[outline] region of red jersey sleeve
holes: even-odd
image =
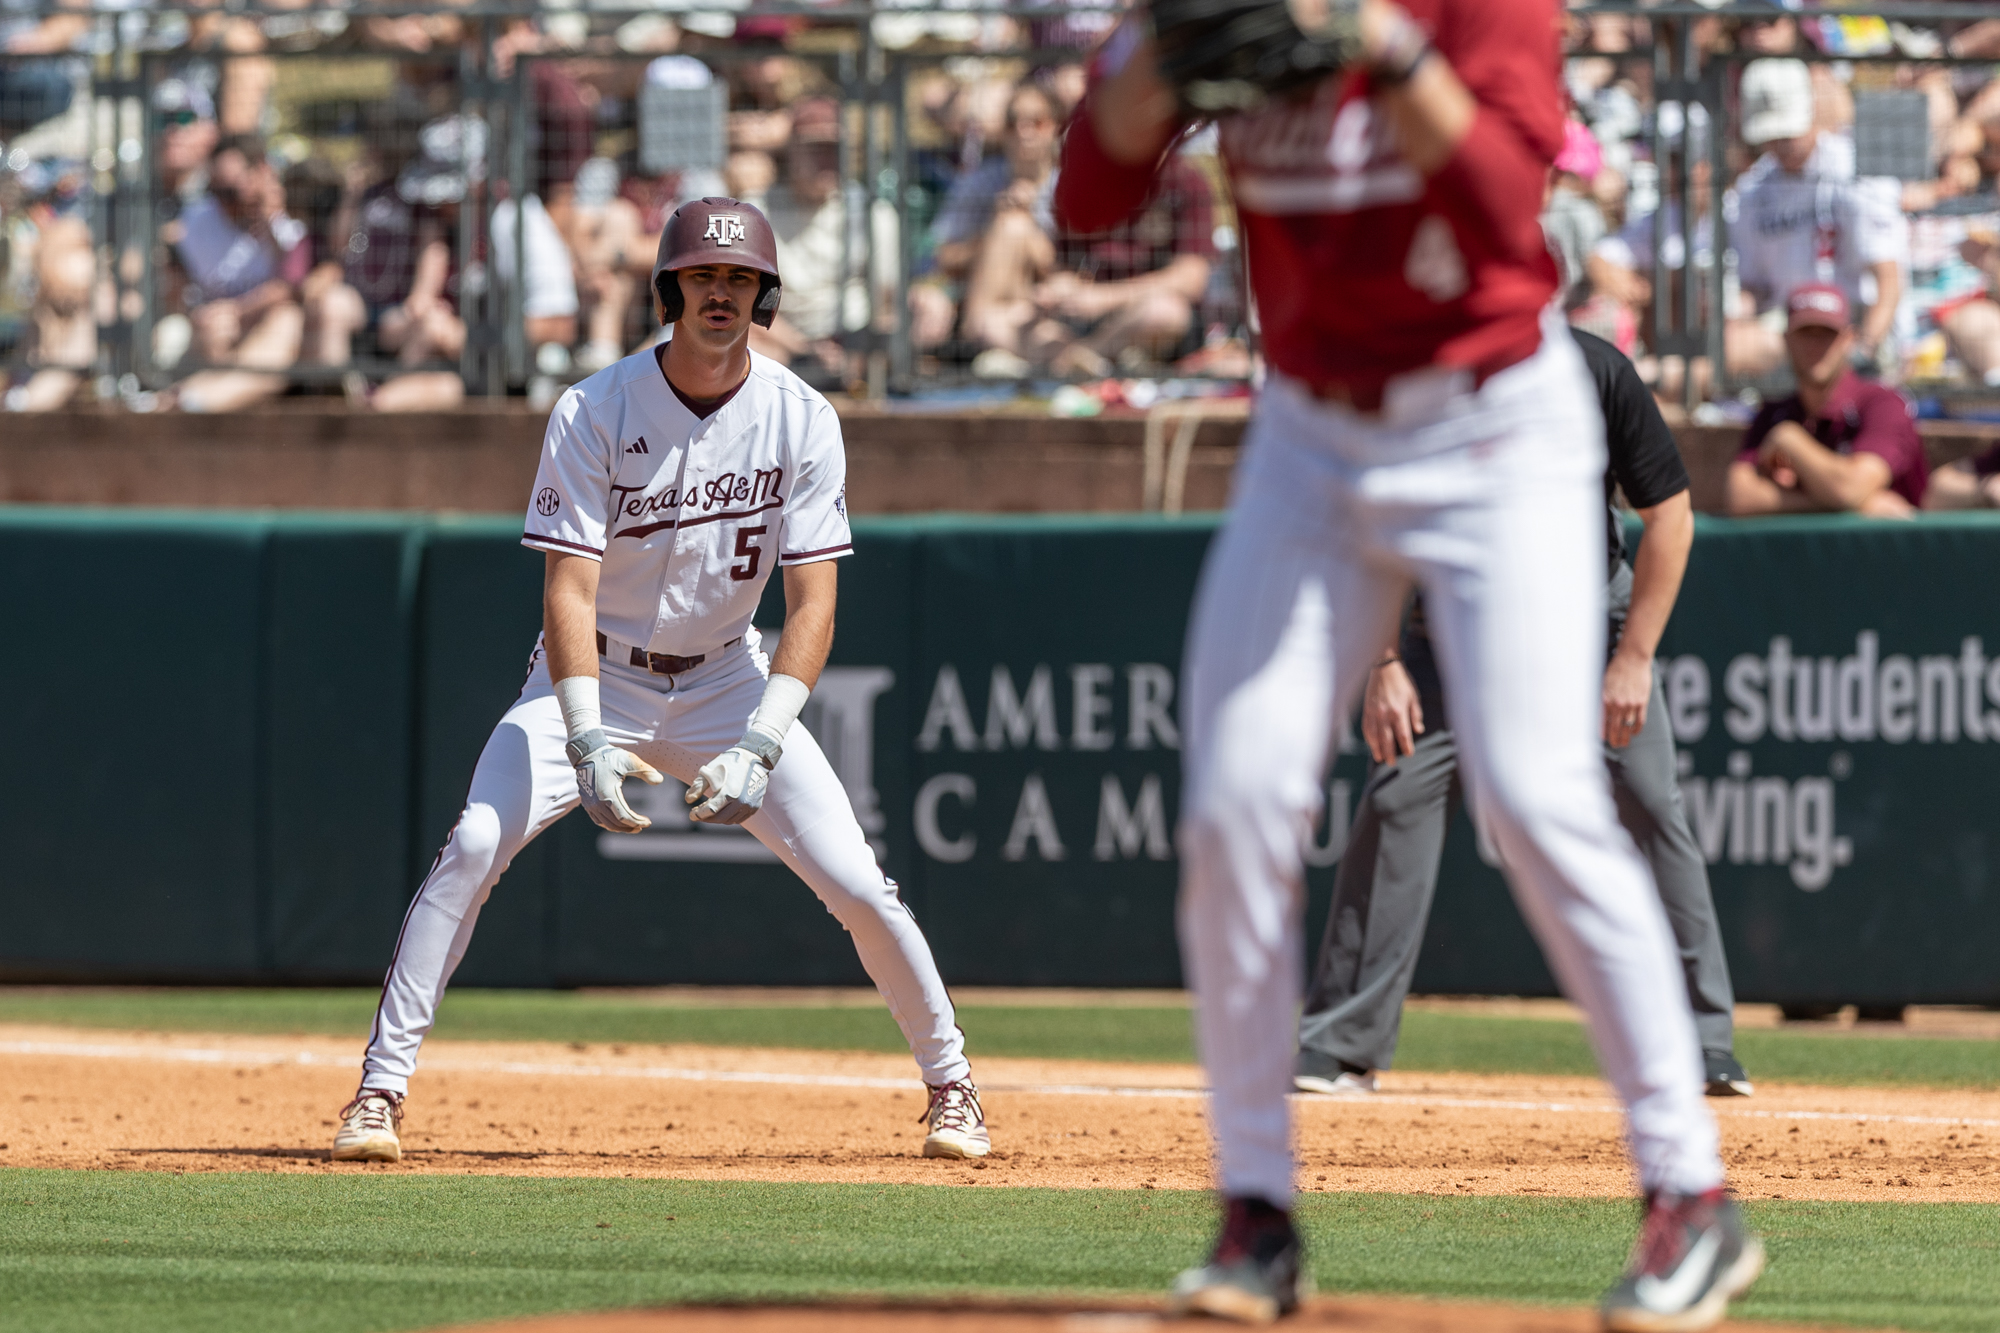
[[[1153,182],[1181,136],[1177,130],[1158,159],[1150,163],[1126,164],[1113,160],[1105,151],[1091,123],[1090,109],[1106,74],[1122,67],[1142,38],[1138,21],[1129,16],[1106,37],[1089,64],[1087,96],[1078,104],[1065,135],[1052,206],[1057,222],[1065,231],[1097,234],[1135,216],[1151,197]]]
[[[1095,133],[1089,114],[1091,103],[1088,93],[1075,112],[1065,137],[1053,202],[1055,216],[1061,228],[1074,233],[1100,233],[1134,216],[1148,201],[1154,180],[1167,156],[1148,164],[1127,165],[1108,157]]]
[[[1521,260],[1538,256],[1547,246],[1538,221],[1549,171],[1563,140],[1564,121],[1556,6],[1549,0],[1463,0],[1446,8],[1440,22],[1451,25],[1440,46],[1449,48],[1453,70],[1479,105],[1471,129],[1446,165],[1433,177],[1435,197],[1458,225],[1481,229],[1498,248]]]

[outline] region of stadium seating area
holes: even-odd
[[[1112,235],[1066,235],[1049,212],[1061,127],[1082,93],[1084,59],[1118,14],[1110,3],[977,10],[741,4],[710,10],[543,7],[383,17],[305,6],[221,10],[46,0],[0,18],[0,355],[8,410],[32,412],[94,399],[139,411],[226,411],[285,394],[337,395],[368,410],[438,409],[473,395],[526,394],[534,402],[655,337],[647,283],[660,226],[680,200],[723,192],[760,203],[777,224],[786,283],[784,316],[759,345],[826,389],[963,399],[1033,395],[1077,415],[1194,394],[1239,393],[1257,370],[1228,197],[1207,130],[1188,138],[1151,208]],[[1917,25],[1796,5],[1725,5],[1695,20],[1593,12],[1570,21],[1568,80],[1576,111],[1545,217],[1573,320],[1631,352],[1666,400],[1711,425],[1743,420],[1787,379],[1781,334],[1787,289],[1816,277],[1848,288],[1866,370],[1946,414],[2000,382],[2000,81],[2000,20]],[[1761,207],[1797,221],[1806,239],[1788,249],[1746,222]],[[1692,50],[1701,79],[1663,83]]]

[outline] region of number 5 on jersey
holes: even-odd
[[[736,534],[735,555],[747,558],[747,565],[731,565],[730,578],[737,581],[749,581],[757,576],[760,567],[762,548],[754,543],[753,539],[766,533],[769,528],[764,525],[739,528]]]

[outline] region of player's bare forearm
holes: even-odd
[[[1151,36],[1131,38],[1120,32],[1107,42],[1107,59],[1112,63],[1101,83],[1093,90],[1085,105],[1094,133],[1106,156],[1127,166],[1156,163],[1180,128],[1181,116],[1174,92],[1161,77]],[[1129,54],[1119,64],[1116,43],[1133,41]]]
[[[1633,594],[1617,652],[1649,663],[1654,656],[1682,585],[1693,541],[1694,521],[1689,491],[1683,491],[1665,501],[1638,511],[1645,527],[1634,556]]]
[[[595,677],[599,674],[596,641],[596,596],[601,566],[598,562],[580,554],[546,553],[544,599],[544,644],[552,682],[579,676]]]
[[[829,654],[833,638],[837,595],[837,562],[828,560],[789,566],[783,568],[786,615],[780,646],[771,661],[771,674],[792,676],[810,688],[815,684]]]
[[[1396,126],[1398,145],[1405,160],[1420,173],[1431,176],[1450,160],[1471,129],[1478,107],[1473,96],[1445,59],[1434,53],[1425,59],[1406,82],[1385,88],[1376,97],[1377,104],[1388,113]],[[1363,48],[1371,60],[1380,59],[1397,38],[1397,28],[1412,21],[1399,7],[1385,0],[1364,0],[1361,19]]]

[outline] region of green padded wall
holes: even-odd
[[[251,976],[263,966],[259,835],[269,783],[259,743],[265,520],[219,514],[179,517],[137,512],[15,509],[0,524],[0,601],[11,642],[0,660],[0,749],[9,759],[0,790],[0,846],[5,849],[0,968],[17,977],[186,980]]]
[[[269,971],[295,981],[338,981],[378,971],[393,944],[394,927],[404,901],[413,775],[413,651],[416,585],[424,548],[424,526],[401,519],[309,518],[271,526],[264,555],[262,766],[265,829],[259,878],[267,887],[260,954]]]
[[[542,561],[510,521],[339,515],[243,515],[0,507],[0,611],[16,629],[0,737],[15,760],[0,796],[0,976],[62,979],[376,981],[386,964],[403,910],[460,808],[482,746],[519,688],[537,631]],[[1171,927],[1179,756],[1173,737],[1187,601],[1214,519],[942,517],[857,522],[857,555],[844,563],[837,647],[807,713],[951,980],[963,984],[1176,985],[1180,973]],[[1687,587],[1660,652],[1697,835],[1704,839],[1741,996],[1807,1003],[2000,1002],[2000,851],[1991,807],[2000,776],[2000,618],[1990,575],[2000,564],[2000,515],[1887,524],[1835,519],[1701,523]],[[489,985],[860,982],[850,943],[810,893],[742,835],[689,829],[670,784],[648,835],[613,839],[574,814],[520,856],[496,889],[458,980]],[[1540,993],[1553,988],[1517,912],[1460,821],[1453,833],[1417,987],[1439,992]],[[1314,835],[1307,931],[1316,940],[1347,811],[1366,769],[1351,743],[1329,775],[1330,817]],[[758,623],[781,627],[783,600],[774,579]]]

